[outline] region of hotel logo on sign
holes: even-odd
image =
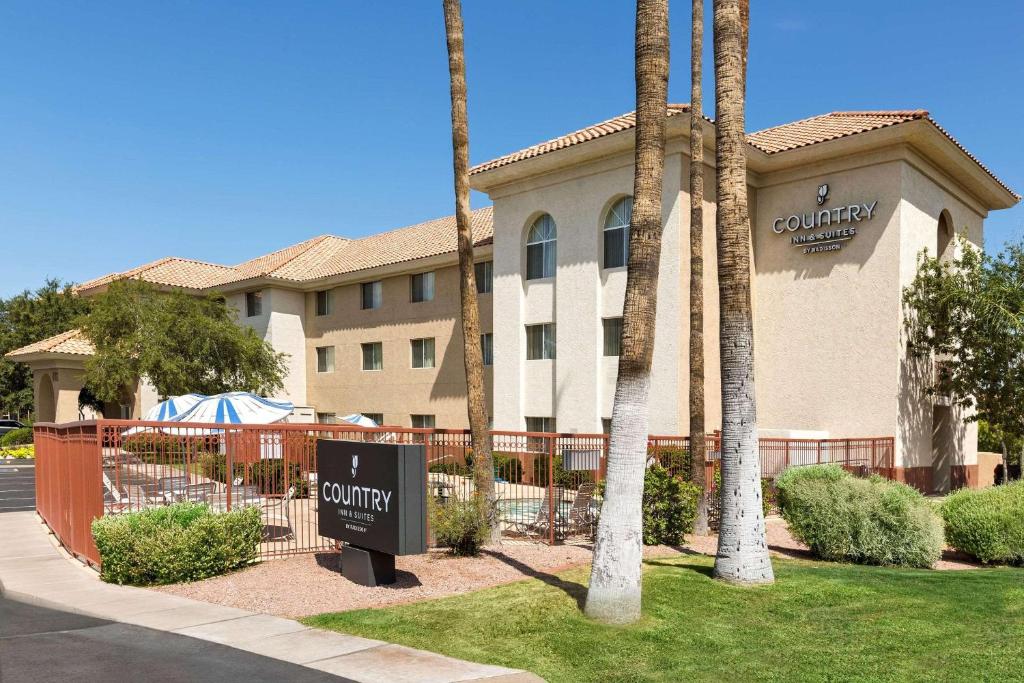
[[[776,234],[797,233],[790,236],[792,246],[801,247],[804,254],[818,253],[841,250],[844,243],[854,238],[857,233],[857,223],[874,218],[877,203],[877,199],[871,203],[852,204],[826,209],[813,210],[809,213],[794,214],[787,217],[778,217],[773,221],[772,228]],[[829,184],[822,184],[817,188],[816,201],[817,205],[822,206],[829,200]]]

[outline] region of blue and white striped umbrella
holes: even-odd
[[[269,424],[282,420],[292,413],[294,406],[291,402],[271,400],[248,392],[229,392],[203,398],[188,410],[171,418],[171,422],[194,423],[242,424]]]
[[[207,397],[204,395],[196,393],[190,393],[184,395],[173,397],[159,403],[147,412],[144,418],[147,421],[166,421],[170,420],[176,416],[189,410],[199,402]]]
[[[343,422],[367,428],[375,428],[379,426],[373,419],[361,414],[351,414],[340,418]]]

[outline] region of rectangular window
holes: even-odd
[[[552,322],[547,324],[529,325],[526,326],[527,339],[527,360],[552,359],[556,358],[555,351],[556,344],[555,339],[555,326]]]
[[[413,428],[424,428],[431,429],[435,427],[435,416],[426,414],[413,414],[411,417],[411,423]]]
[[[330,412],[317,412],[316,415],[317,422],[323,424],[338,424],[338,419],[336,413]]]
[[[361,309],[368,310],[380,308],[382,301],[382,284],[380,280],[361,284]]]
[[[493,261],[475,263],[475,273],[477,292],[481,294],[492,292],[493,282]]]
[[[617,318],[607,318],[602,320],[603,328],[603,355],[607,357],[616,357],[621,355],[621,342],[623,323],[623,319],[619,317]]]
[[[329,291],[325,290],[316,292],[316,316],[324,316],[329,315],[331,299]]]
[[[382,342],[373,342],[371,343],[365,343],[361,344],[362,354],[362,369],[365,371],[377,371],[383,369],[382,354]]]
[[[618,227],[616,228],[606,228],[603,232],[603,246],[604,268],[616,268],[626,266],[628,261],[628,227]]]
[[[246,292],[246,313],[247,317],[254,317],[262,315],[262,291]]]
[[[485,333],[481,335],[481,348],[484,366],[489,366],[493,365],[493,333]]]
[[[424,302],[433,300],[434,296],[435,282],[434,272],[422,273],[411,275],[411,302]]]
[[[131,419],[131,406],[127,404],[120,404],[119,407],[120,415],[120,419],[125,420]]]
[[[434,362],[435,342],[434,338],[426,338],[424,339],[415,339],[411,340],[412,364],[412,368],[434,368]]]
[[[332,345],[331,347],[316,347],[317,367],[317,373],[323,373],[334,372],[335,349]]]
[[[362,415],[372,420],[379,426],[383,424],[383,414],[379,413],[363,412]]]
[[[536,432],[555,433],[555,419],[552,417],[526,417],[526,431],[531,432]]]

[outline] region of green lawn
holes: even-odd
[[[889,569],[797,561],[775,560],[776,585],[744,590],[711,580],[712,558],[695,556],[646,562],[643,619],[627,628],[599,626],[586,620],[576,608],[589,572],[579,568],[542,581],[535,579],[455,597],[383,609],[319,615],[305,620],[306,624],[408,645],[460,658],[530,670],[550,681],[637,681],[862,680],[1024,680],[1024,569],[999,569],[947,572]]]

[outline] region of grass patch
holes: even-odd
[[[531,580],[454,597],[389,608],[317,615],[303,620],[308,625],[389,641],[469,660],[530,670],[550,681],[649,681],[1000,680],[1024,678],[1024,571],[1012,569],[943,572],[776,560],[776,585],[746,590],[717,583],[709,577],[714,559],[696,556],[646,562],[642,621],[626,628],[600,626],[585,619],[577,609],[589,571],[577,568],[546,581]]]

